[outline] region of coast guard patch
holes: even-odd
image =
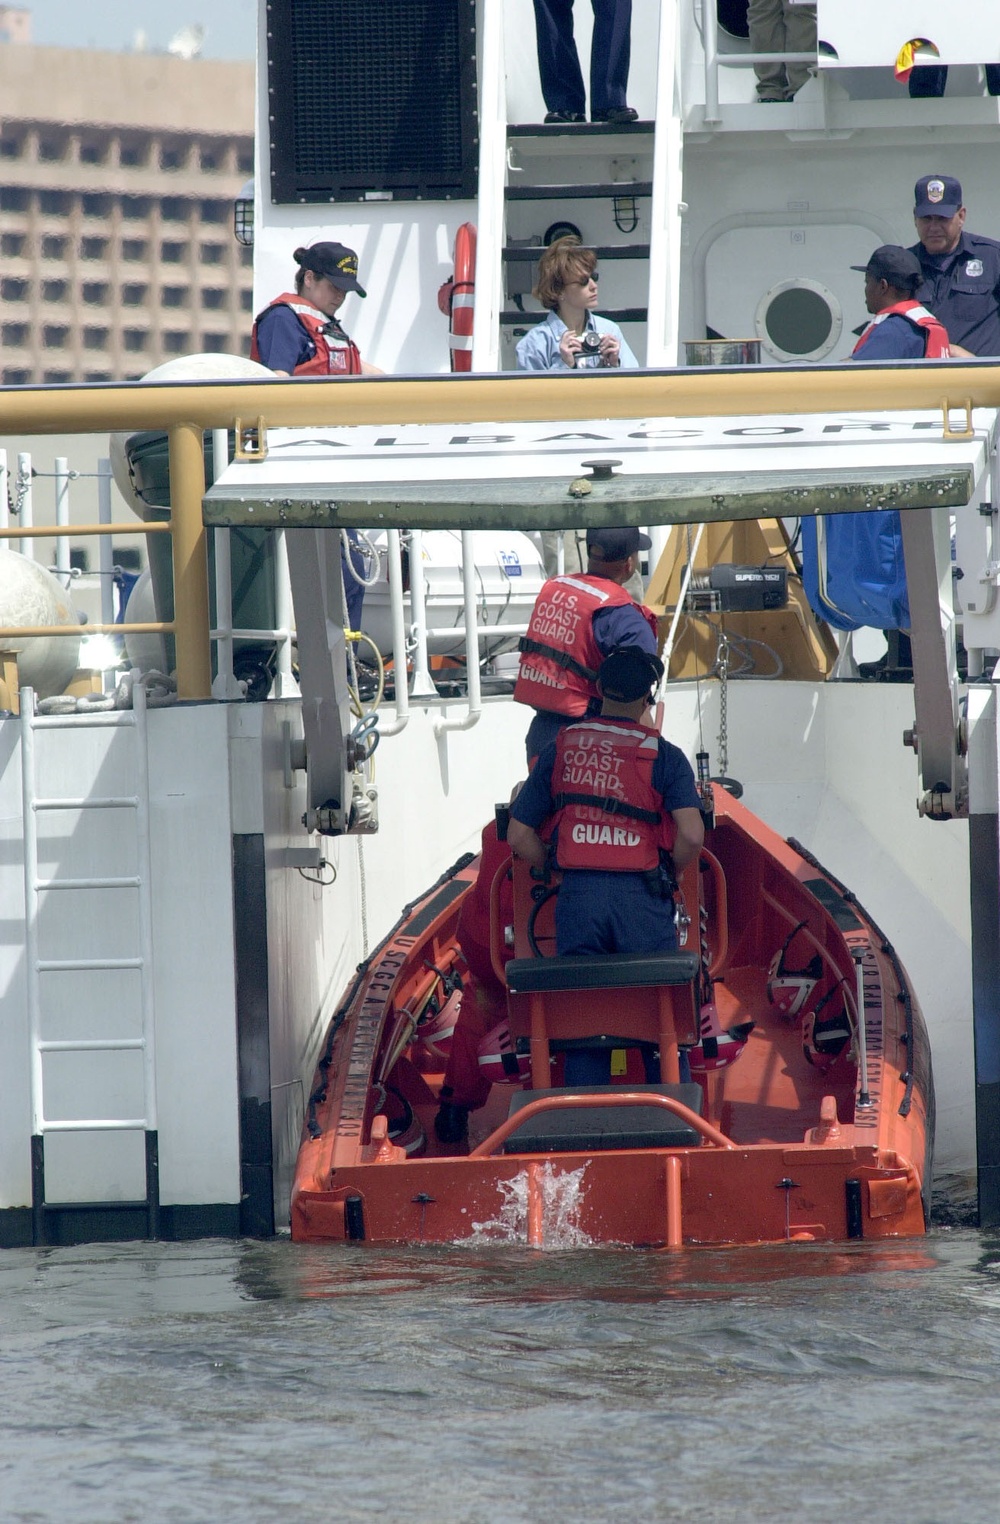
[[[945,189],[944,184],[939,178],[928,182],[926,190],[927,199],[933,203],[938,203],[943,200]]]
[[[983,262],[979,259],[972,259],[967,262],[965,269],[966,276],[972,278],[982,276],[983,272]]]

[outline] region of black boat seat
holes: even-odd
[[[692,1125],[663,1107],[601,1105],[602,1098],[618,1093],[649,1093],[674,1098],[700,1117],[704,1092],[697,1083],[680,1084],[638,1084],[521,1091],[513,1095],[508,1115],[513,1116],[532,1101],[551,1096],[574,1095],[594,1096],[594,1106],[542,1112],[527,1121],[502,1144],[505,1153],[591,1152],[623,1149],[699,1147],[702,1137]]]
[[[509,989],[516,993],[528,993],[591,989],[616,989],[683,985],[695,979],[699,968],[699,957],[694,951],[676,951],[662,954],[640,954],[576,955],[510,960],[505,971]]]

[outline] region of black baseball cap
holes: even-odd
[[[872,275],[876,280],[883,279],[891,286],[899,290],[914,290],[923,280],[922,268],[916,256],[902,246],[884,245],[876,249],[865,266],[850,266],[854,270]]]
[[[603,696],[615,702],[631,703],[646,697],[652,687],[662,679],[664,671],[663,662],[656,656],[636,646],[622,646],[615,649],[604,659],[598,671],[598,683]]]
[[[608,562],[622,561],[641,550],[651,548],[651,539],[636,528],[629,526],[587,529],[586,540],[588,552],[594,549],[599,550],[601,558]]]
[[[916,182],[914,194],[915,198],[914,215],[918,217],[931,216],[951,218],[959,211],[963,204],[962,186],[957,179],[944,175],[931,175],[922,177]]]
[[[301,267],[330,280],[334,286],[345,291],[352,291],[364,298],[367,294],[357,280],[358,266],[357,253],[337,242],[319,242],[311,246],[294,250],[294,259]]]

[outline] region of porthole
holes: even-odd
[[[818,360],[829,354],[839,340],[843,324],[842,309],[836,296],[822,284],[810,278],[800,277],[778,283],[765,293],[758,304],[755,316],[755,328],[765,350],[775,359],[786,361]]]

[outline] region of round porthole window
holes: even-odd
[[[781,282],[765,293],[758,304],[755,316],[755,329],[765,349],[775,359],[790,361],[822,359],[835,347],[841,335],[843,320],[839,301],[831,291],[815,280],[802,277]]]

